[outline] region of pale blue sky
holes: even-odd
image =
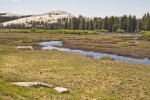
[[[40,14],[56,10],[63,10],[71,13],[77,16],[80,14],[81,14],[84,16],[100,16],[98,17],[110,16],[114,15],[117,16],[121,16],[124,14],[130,15],[129,14],[135,15],[138,17],[142,17],[144,13],[149,12],[150,12],[150,0],[0,0],[0,13],[5,13],[5,12],[9,13],[28,14]]]

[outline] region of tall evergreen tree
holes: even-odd
[[[71,23],[71,30],[75,30],[76,28],[76,18],[74,18],[76,17],[72,18]]]
[[[127,29],[127,16],[125,14],[122,18],[121,16],[120,27],[120,29],[124,30],[126,33]]]
[[[132,32],[135,32],[137,25],[137,23],[136,16],[133,16],[132,21]]]
[[[86,21],[85,24],[85,30],[89,30],[89,21]]]
[[[94,29],[98,29],[98,19],[95,17],[93,21],[94,21]]]
[[[102,20],[103,19],[99,18],[98,23],[98,29],[101,30],[102,28]]]
[[[112,32],[114,23],[114,16],[113,16],[109,18],[109,32]]]
[[[127,32],[132,32],[132,27],[133,29],[132,22],[132,16],[130,14],[129,17],[127,21]]]
[[[94,27],[93,22],[94,21],[90,20],[89,25],[89,30],[94,30]]]
[[[65,22],[64,29],[68,29],[68,22]]]
[[[137,22],[137,31],[141,31],[143,28],[142,20],[140,18]]]
[[[85,19],[83,17],[81,20],[80,18],[79,30],[85,30]]]
[[[109,21],[107,16],[106,16],[103,22],[103,29],[108,30],[109,30]]]
[[[149,31],[150,29],[150,18],[147,18],[147,20],[145,24],[145,30]]]
[[[142,18],[143,26],[144,30],[150,30],[150,27],[149,29],[150,26],[149,25],[150,21],[149,23],[150,19],[150,14],[148,13],[146,13]]]
[[[118,28],[118,24],[113,24],[112,32],[116,32]]]

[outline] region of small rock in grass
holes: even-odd
[[[138,44],[138,42],[135,42],[135,44]]]
[[[54,89],[59,92],[62,93],[68,93],[70,91],[68,89],[60,87],[55,87]]]
[[[31,46],[18,46],[17,49],[26,50],[33,50],[33,47]]]
[[[104,64],[107,62],[103,61],[101,62]]]
[[[34,82],[19,82],[15,83],[10,83],[15,85],[28,87],[37,86],[43,87],[54,88],[52,87],[54,86],[50,85],[44,83]]]

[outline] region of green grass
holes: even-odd
[[[50,88],[34,87],[20,87],[13,85],[12,85],[9,83],[3,82],[5,81],[0,80],[0,92],[1,90],[0,96],[1,98],[0,99],[3,100],[27,100],[40,99],[42,98],[43,100],[46,99],[51,98],[55,99],[53,98],[59,99],[59,97],[63,97],[61,98],[66,97],[64,96],[69,94],[61,94],[54,90]],[[69,95],[71,95],[70,93]]]
[[[95,60],[81,55],[66,52],[62,52],[55,50],[48,51],[36,50],[31,51],[27,50],[18,50],[15,48],[19,45],[34,45],[38,42],[43,41],[59,40],[72,41],[74,40],[82,42],[83,39],[86,44],[85,38],[94,39],[103,39],[103,41],[109,43],[105,40],[110,40],[114,36],[89,35],[62,34],[58,34],[44,33],[45,34],[35,33],[24,34],[22,33],[18,34],[14,33],[0,34],[0,99],[5,100],[21,100],[19,99],[28,100],[33,100],[35,99],[42,100],[97,100],[140,100],[141,99],[146,100],[150,99],[150,78],[149,80],[150,75],[149,70],[150,72],[150,65],[136,63],[122,62],[110,60],[99,59]],[[37,82],[41,82],[49,84],[54,86],[58,86],[68,88],[71,92],[67,94],[58,93],[54,90],[50,88],[34,87],[21,87],[9,84],[15,82],[20,82],[18,81],[28,82],[28,81],[32,82],[36,81]],[[116,41],[121,41],[120,39],[113,38]],[[89,45],[96,44],[91,41]],[[23,39],[27,39],[26,42],[22,42]],[[6,41],[1,41],[3,39]],[[95,45],[99,45],[98,43]],[[142,49],[142,43],[141,46]],[[105,63],[102,62],[105,61]]]
[[[103,57],[99,59],[108,60],[114,60],[114,58],[108,57]]]
[[[125,31],[120,29],[117,29],[116,33],[125,33]]]
[[[142,35],[142,37],[140,38],[145,39],[150,41],[150,31],[143,31],[139,33],[143,34]]]
[[[96,34],[101,32],[102,31],[94,30],[96,31],[88,30],[67,30],[63,29],[57,30],[51,30],[37,29],[21,29],[23,30],[15,29],[11,29],[11,30],[7,32],[12,33],[45,33],[58,34],[58,33],[63,34]]]

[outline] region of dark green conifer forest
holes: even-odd
[[[121,17],[117,17],[113,16],[109,17],[107,16],[104,18],[97,17],[93,18],[90,18],[84,17],[81,15],[78,17],[70,18],[66,18],[58,19],[57,23],[51,23],[51,24],[47,22],[39,21],[34,22],[36,21],[27,22],[29,26],[28,26],[24,24],[14,24],[8,25],[4,27],[1,24],[1,28],[8,29],[28,29],[35,28],[39,29],[54,30],[60,29],[77,30],[106,30],[110,32],[138,32],[142,30],[148,31],[149,29],[150,31],[150,14],[148,13],[147,13],[141,18],[137,18],[136,16],[128,15],[130,16],[124,15]],[[17,19],[17,18],[4,17],[0,17],[0,23]]]

